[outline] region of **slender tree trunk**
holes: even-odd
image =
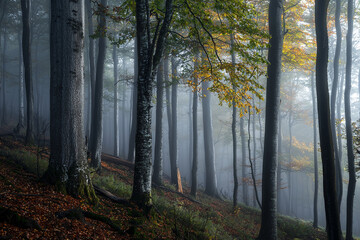
[[[336,179],[337,196],[339,207],[339,212],[341,208],[341,203],[343,190],[342,179],[341,164],[339,156],[339,150],[337,145],[336,126],[335,111],[336,97],[338,89],[339,67],[339,63],[342,37],[340,21],[341,4],[341,0],[336,0],[335,22],[336,30],[336,39],[337,37],[336,46],[334,60],[334,76],[332,85],[331,96],[331,126],[335,155]]]
[[[23,69],[22,49],[21,32],[22,31],[19,31],[18,36],[18,41],[19,51],[18,55],[19,61],[19,104],[19,121],[16,128],[15,129],[15,133],[19,134],[22,128],[24,128],[24,88]]]
[[[289,216],[292,212],[292,201],[291,197],[292,189],[291,183],[292,159],[292,103],[290,103],[289,118],[288,126],[289,128],[289,151],[288,156],[289,154],[288,165],[287,173],[288,181],[288,205],[289,207],[288,212]],[[291,92],[290,96],[292,96],[292,86],[291,88]]]
[[[134,81],[132,99],[131,129],[129,139],[128,161],[133,162],[135,161],[135,140],[136,136],[137,118],[137,114],[138,84],[138,70],[139,72],[138,65],[138,49],[137,38],[135,38],[135,44],[134,49],[135,47],[134,54]]]
[[[127,88],[125,80],[126,72],[125,55],[122,60],[122,70],[123,82],[122,87],[123,85],[122,93],[123,97],[122,106],[122,147],[122,155],[125,159],[126,153],[126,133],[125,135],[126,129],[126,125],[125,116],[127,115],[126,112],[125,108],[127,107],[125,106],[126,100],[126,90]]]
[[[254,184],[253,199],[253,205],[255,208],[258,193],[257,192],[256,179],[257,169],[256,164],[257,156],[256,151],[257,153],[256,135],[256,121],[255,116],[256,112],[253,113],[252,123],[252,127],[253,143],[253,168],[252,166]],[[255,106],[255,94],[253,94],[253,106]],[[260,201],[257,202],[260,203]]]
[[[117,50],[117,46],[115,45],[113,45],[113,50],[114,76],[114,155],[117,156],[119,155],[119,151],[118,132],[118,87],[118,63]]]
[[[191,170],[192,163],[193,149],[193,137],[192,118],[192,98],[193,94],[191,90],[189,92],[189,110],[188,114],[189,122],[189,154],[188,158],[189,162],[189,173]],[[191,180],[191,177],[190,178]]]
[[[99,26],[99,30],[101,33],[99,40],[99,49],[97,62],[96,67],[95,92],[93,104],[94,105],[92,114],[91,129],[91,150],[90,148],[91,156],[91,161],[90,166],[96,169],[101,169],[101,156],[102,152],[103,132],[103,120],[102,111],[103,89],[104,73],[106,50],[106,20],[105,13],[107,4],[107,0],[101,0],[100,9],[101,12]]]
[[[91,130],[92,114],[94,106],[95,90],[95,55],[94,44],[94,40],[91,36],[94,34],[93,25],[93,16],[92,18],[93,12],[91,6],[91,0],[85,0],[87,18],[88,26],[89,50],[88,48],[89,59],[90,81],[89,85],[90,91],[89,100],[90,110],[88,114],[88,125],[90,125],[88,133],[87,133],[89,137],[88,141],[89,149],[91,145]]]
[[[233,199],[233,206],[236,207],[237,205],[238,188],[237,163],[237,143],[236,126],[237,110],[235,100],[233,100],[232,103],[232,125],[231,129],[232,129],[233,150],[233,176],[234,180]],[[231,33],[230,37],[231,43],[231,54],[232,66],[235,67],[236,62],[234,48],[233,50],[234,44],[234,37]],[[236,92],[236,86],[237,85],[233,84],[233,91]]]
[[[34,104],[33,93],[32,71],[31,62],[32,62],[31,57],[30,34],[30,0],[21,0],[22,15],[23,27],[23,32],[22,43],[23,55],[25,75],[25,86],[26,90],[27,108],[27,127],[25,141],[26,144],[29,144],[33,142],[33,102]]]
[[[216,173],[215,168],[215,151],[214,147],[212,131],[213,129],[212,125],[211,104],[211,95],[209,89],[208,91],[209,86],[209,82],[204,81],[202,84],[202,95],[204,96],[202,100],[203,114],[204,136],[205,158],[205,193],[211,196],[218,196],[217,187]]]
[[[282,169],[281,169],[283,157],[282,154],[282,122],[281,111],[279,110],[279,124],[278,143],[278,158],[277,177],[277,211],[280,212],[281,206],[281,187],[281,183],[282,177],[281,179]]]
[[[6,28],[4,28],[4,32],[3,39],[4,39],[3,44],[3,51],[2,56],[3,54],[2,71],[2,80],[3,78],[2,85],[2,117],[1,124],[2,126],[6,125],[6,83],[6,78],[5,74],[7,66],[6,65],[7,61],[6,57],[7,41],[7,32]]]
[[[171,57],[172,74],[172,78],[171,101],[171,115],[172,113],[171,122],[171,141],[168,143],[171,144],[170,160],[171,168],[171,183],[176,185],[178,184],[177,173],[178,166],[177,151],[177,90],[178,86],[177,71],[177,64],[175,61],[174,57]]]
[[[258,204],[261,209],[261,205],[259,197],[257,193],[257,190],[254,167],[253,161],[251,159],[251,130],[250,132],[251,124],[251,113],[249,108],[248,130],[248,136],[249,134],[248,143],[248,153],[250,166],[252,179],[253,180],[254,192],[254,206],[256,206],[255,200]]]
[[[161,62],[158,67],[157,80],[157,88],[156,115],[156,125],[155,142],[154,165],[154,169],[152,179],[154,183],[158,185],[162,185],[163,183],[163,175],[163,169],[162,148],[162,138],[163,134],[162,130],[163,126],[162,127],[163,113],[163,104],[164,86],[164,82],[163,78],[164,76],[163,65],[164,67],[163,62]]]
[[[192,169],[191,188],[191,192],[190,194],[195,197],[196,197],[197,187],[197,180],[198,160],[198,137],[197,128],[198,130],[197,123],[198,99],[198,88],[197,90],[198,82],[198,78],[195,72],[194,76],[194,84],[195,88],[193,91],[193,100],[192,115],[193,113],[192,121],[192,125],[193,131],[192,129],[193,137],[193,148],[192,165]],[[195,56],[194,69],[196,71],[198,67],[199,55],[197,52]]]
[[[329,240],[342,238],[336,190],[335,160],[331,129],[328,88],[327,74],[328,54],[328,45],[327,22],[327,11],[329,0],[315,0],[315,18],[316,32],[317,48],[316,71],[316,82],[317,100],[320,135],[320,141],[323,172],[323,184],[327,229],[327,233]]]
[[[93,189],[87,165],[86,154],[86,148],[84,140],[83,109],[83,93],[84,87],[83,68],[84,64],[83,59],[83,38],[84,32],[83,13],[83,1],[73,1],[53,0],[51,3],[51,27],[50,42],[51,68],[50,91],[50,115],[51,153],[48,170],[44,175],[49,181],[57,186],[60,191],[65,192],[76,197],[81,196],[93,201],[98,201]]]
[[[356,180],[353,146],[352,124],[351,119],[351,103],[350,99],[351,89],[351,83],[352,61],[352,50],[353,44],[352,40],[353,36],[353,29],[354,7],[354,0],[348,0],[348,30],[346,42],[346,75],[345,94],[344,98],[345,106],[346,137],[347,143],[348,168],[349,172],[349,180],[347,196],[347,205],[346,228],[346,240],[353,240],[353,205],[355,192]]]
[[[315,177],[314,183],[315,187],[314,188],[314,195],[313,212],[314,216],[313,223],[313,227],[316,228],[318,227],[318,168],[317,147],[317,130],[318,132],[316,121],[316,108],[315,83],[314,72],[312,72],[311,75],[311,89],[312,93],[313,109],[313,145],[314,151],[314,179]]]
[[[337,105],[337,119],[341,120],[342,104],[343,95],[345,76],[345,69],[342,74],[342,75],[339,88],[339,93]],[[342,162],[342,155],[343,153],[342,138],[340,137],[337,138],[338,142],[339,156],[339,161]],[[342,134],[341,124],[337,124],[337,132],[338,136],[341,136]]]
[[[271,36],[268,57],[269,64],[267,69],[268,75],[267,80],[266,103],[265,135],[264,148],[262,182],[262,202],[261,227],[258,239],[274,240],[277,239],[276,191],[277,146],[278,124],[280,97],[281,58],[283,43],[282,24],[283,0],[270,0],[269,9],[269,31]]]
[[[241,148],[242,154],[242,189],[243,201],[247,206],[248,204],[248,186],[246,182],[247,175],[246,172],[246,161],[247,157],[246,152],[246,143],[244,121],[244,117],[241,117],[240,120],[240,132],[241,144],[242,150]]]

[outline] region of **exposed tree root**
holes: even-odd
[[[10,224],[14,225],[21,228],[34,228],[38,230],[42,230],[38,222],[32,219],[27,217],[21,216],[16,212],[8,208],[2,207],[0,205],[0,222],[6,222]]]
[[[94,189],[96,193],[101,195],[107,198],[116,203],[122,204],[127,206],[131,204],[130,203],[128,200],[120,198],[116,196],[110,192],[106,190],[101,188],[98,186],[94,184],[93,185]]]
[[[124,231],[116,224],[109,218],[102,215],[96,214],[92,212],[86,211],[83,210],[79,208],[74,208],[76,209],[71,209],[66,211],[60,212],[55,213],[56,216],[61,219],[63,218],[74,219],[78,220],[82,222],[85,222],[85,218],[89,218],[98,221],[100,221],[108,225],[115,230],[120,233],[124,233]]]

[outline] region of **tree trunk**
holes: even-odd
[[[349,180],[347,196],[347,205],[346,228],[346,240],[353,240],[353,206],[355,191],[356,181],[355,166],[354,162],[353,141],[352,129],[351,114],[351,103],[350,99],[351,89],[351,83],[352,61],[352,50],[353,44],[352,40],[353,36],[353,29],[354,7],[354,0],[348,0],[348,30],[346,42],[346,75],[345,94],[344,98],[345,106],[346,137],[347,143],[348,168],[349,174]]]
[[[311,89],[312,93],[313,109],[313,145],[314,151],[313,149],[314,159],[314,186],[315,184],[314,191],[314,197],[313,210],[314,218],[313,223],[313,227],[316,228],[318,227],[318,168],[317,147],[317,130],[318,132],[316,121],[316,108],[315,83],[314,72],[312,72],[311,75]]]
[[[195,197],[196,197],[197,187],[197,181],[198,159],[198,136],[197,129],[198,129],[197,125],[198,97],[198,78],[195,72],[194,74],[194,83],[195,89],[193,89],[193,104],[192,111],[193,117],[192,115],[192,120],[193,146],[192,167],[191,188],[191,192],[190,194]],[[194,72],[198,67],[199,56],[198,52],[195,56],[194,68]]]
[[[339,88],[339,93],[337,105],[337,119],[341,119],[342,105],[343,94],[345,77],[345,70],[343,70]],[[339,156],[339,161],[342,162],[342,155],[343,151],[342,138],[340,137],[337,138],[338,142]],[[341,136],[342,134],[341,124],[337,124],[337,132],[338,136]]]
[[[21,33],[19,30],[18,36],[19,54],[18,52],[19,64],[19,89],[19,121],[16,128],[15,129],[15,133],[19,134],[22,128],[24,128],[24,84],[23,73],[23,69],[22,49]]]
[[[23,32],[22,43],[23,55],[25,75],[25,86],[26,90],[27,108],[27,127],[25,141],[26,144],[29,144],[33,142],[33,101],[34,103],[33,94],[32,72],[31,65],[31,57],[30,34],[30,0],[21,0],[22,15],[23,27]]]
[[[213,129],[212,125],[211,104],[211,95],[209,89],[208,91],[209,86],[209,82],[203,81],[202,86],[202,93],[203,97],[202,101],[203,113],[204,137],[205,157],[205,193],[211,196],[218,196],[216,175],[215,168],[215,153],[213,139],[212,131]]]
[[[132,104],[131,127],[131,128],[129,139],[128,161],[133,162],[135,161],[135,139],[137,123],[137,103],[138,95],[137,97],[138,91],[138,70],[139,72],[138,65],[138,49],[137,38],[135,38],[134,55],[134,83],[133,85]]]
[[[151,110],[152,90],[153,80],[156,73],[157,66],[162,58],[166,37],[168,31],[172,16],[173,9],[172,4],[172,0],[166,0],[165,7],[165,15],[160,28],[159,35],[155,37],[156,41],[152,44],[147,40],[154,39],[150,35],[150,14],[147,0],[136,0],[136,31],[138,51],[138,83],[137,106],[137,119],[135,160],[134,179],[132,195],[131,199],[140,206],[146,208],[152,205],[151,200],[151,168],[152,146],[151,123]],[[156,50],[151,47],[156,45]]]
[[[236,126],[236,122],[237,110],[235,102],[233,99],[232,104],[232,125],[231,129],[232,129],[233,150],[233,176],[234,180],[233,199],[233,206],[236,207],[237,205],[238,188],[237,163],[237,143]],[[232,66],[235,67],[236,62],[234,48],[233,50],[234,44],[234,37],[231,33],[230,37],[231,43],[231,54]],[[233,86],[233,91],[236,92],[236,87],[234,83]]]
[[[177,64],[174,57],[171,57],[172,80],[171,91],[171,115],[172,113],[171,122],[171,139],[169,143],[170,144],[171,144],[170,158],[171,170],[171,184],[175,184],[176,185],[178,184],[177,173],[178,166],[177,151],[177,89],[178,85],[177,72]]]
[[[156,115],[156,125],[155,142],[154,165],[153,177],[152,178],[153,182],[158,185],[162,185],[163,183],[163,169],[162,148],[162,138],[163,134],[162,130],[163,126],[162,127],[163,113],[163,103],[164,87],[164,83],[163,79],[164,75],[163,66],[164,66],[162,61],[158,66],[157,81],[157,88]]]
[[[248,186],[245,180],[246,180],[247,175],[246,172],[246,162],[247,156],[246,151],[246,141],[245,134],[244,121],[244,117],[241,117],[240,120],[240,133],[242,152],[242,189],[243,201],[247,206],[248,204]]]
[[[336,46],[334,60],[334,76],[332,85],[331,96],[331,108],[330,106],[331,114],[331,126],[335,155],[336,180],[337,198],[338,198],[339,212],[341,208],[341,203],[343,190],[342,179],[341,164],[339,156],[339,150],[337,144],[336,128],[335,107],[338,88],[339,68],[339,63],[342,37],[340,21],[341,4],[341,0],[336,0],[335,22],[336,30]]]
[[[283,0],[270,0],[269,9],[269,32],[271,37],[268,55],[268,60],[270,64],[267,69],[268,75],[267,80],[266,103],[265,135],[264,144],[263,168],[262,179],[262,202],[261,227],[258,239],[262,239],[273,240],[277,239],[276,192],[277,194],[276,179],[277,155],[278,119],[279,115],[280,95],[281,60],[283,43],[282,24]]]
[[[95,92],[93,104],[94,105],[92,114],[91,129],[91,150],[90,148],[91,156],[91,161],[90,166],[96,169],[101,169],[101,156],[102,152],[103,132],[103,120],[102,111],[103,89],[104,73],[106,50],[106,18],[105,13],[107,4],[107,0],[101,0],[100,9],[101,13],[100,17],[99,28],[101,35],[99,39],[98,56],[96,67]]]
[[[278,158],[277,177],[277,211],[280,212],[281,206],[281,195],[280,197],[281,191],[281,182],[282,178],[281,177],[282,171],[281,166],[282,168],[282,162],[283,158],[282,153],[282,121],[281,112],[279,109],[279,115],[278,120],[279,124],[278,143]]]
[[[86,152],[86,148],[84,140],[83,111],[83,93],[84,87],[83,68],[84,64],[83,59],[83,37],[84,33],[83,16],[83,1],[73,1],[53,0],[51,3],[51,26],[50,43],[51,65],[50,94],[50,113],[51,155],[48,169],[44,176],[52,183],[55,184],[60,191],[68,193],[75,197],[81,196],[93,201],[97,201],[87,166]]]
[[[336,190],[335,160],[331,129],[329,103],[328,84],[327,75],[328,53],[327,17],[328,0],[315,0],[315,17],[316,33],[317,47],[316,70],[316,83],[318,114],[319,121],[320,141],[323,172],[323,180],[324,198],[326,215],[327,233],[329,240],[336,239],[341,239],[342,235],[341,231],[339,213]]]
[[[291,215],[292,211],[292,202],[291,195],[292,190],[291,183],[292,159],[292,112],[292,99],[290,103],[289,118],[288,126],[289,128],[289,149],[288,156],[289,154],[288,161],[287,175],[288,181],[288,207],[289,207],[288,211],[288,215]],[[291,91],[290,96],[292,96],[293,95],[292,90],[292,85],[291,87]]]
[[[258,193],[257,194],[256,178],[257,170],[256,163],[257,153],[256,155],[257,150],[256,137],[256,117],[255,119],[256,110],[253,114],[252,122],[252,126],[253,144],[253,169],[252,167],[254,182],[253,201],[253,206],[256,207],[256,201]],[[253,106],[255,106],[255,94],[253,94]]]
[[[5,82],[6,84],[6,78],[5,74],[7,66],[6,68],[6,64],[7,60],[6,58],[7,40],[7,31],[5,27],[3,37],[4,41],[3,42],[3,50],[2,57],[3,55],[2,70],[2,80],[3,78],[2,85],[2,113],[1,126],[7,125],[6,124],[6,87]]]
[[[118,132],[118,86],[118,63],[117,50],[117,46],[115,45],[113,45],[113,50],[114,76],[114,121],[114,155],[117,156],[119,155],[119,151]]]
[[[93,12],[91,6],[91,0],[85,0],[87,18],[88,22],[89,46],[88,52],[89,56],[89,60],[90,80],[90,85],[89,83],[90,93],[89,100],[90,110],[88,114],[89,115],[88,120],[88,125],[90,125],[88,134],[89,136],[88,143],[89,141],[89,149],[91,145],[91,130],[92,114],[94,106],[95,90],[95,55],[94,44],[94,40],[91,36],[94,34],[93,25],[93,16],[92,18]]]

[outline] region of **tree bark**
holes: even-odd
[[[177,71],[177,64],[174,57],[171,57],[172,82],[171,87],[171,115],[172,113],[171,122],[171,139],[169,143],[170,144],[171,144],[170,158],[171,172],[171,184],[175,184],[177,187],[178,183],[177,174],[178,165],[178,161],[177,136],[177,90],[178,86]]]
[[[236,207],[237,205],[238,188],[237,163],[237,143],[236,126],[236,122],[237,110],[235,102],[233,99],[232,104],[232,125],[231,130],[232,130],[233,150],[233,176],[234,180],[233,199],[233,206]],[[234,37],[231,33],[230,37],[231,45],[231,54],[232,66],[235,67],[236,62],[234,49]],[[233,91],[236,92],[236,87],[234,83],[233,86]]]
[[[83,108],[84,102],[83,98],[84,82],[83,68],[84,68],[83,56],[84,32],[83,13],[84,15],[83,1],[73,1],[53,0],[51,3],[51,18],[50,51],[51,56],[50,101],[50,132],[51,138],[50,142],[51,150],[51,154],[48,169],[44,176],[52,183],[55,184],[60,191],[68,193],[75,197],[81,196],[86,198],[93,202],[98,201],[93,188],[87,165],[86,150],[84,139]]]
[[[283,1],[281,0],[270,0],[269,9],[269,32],[271,37],[268,58],[269,63],[267,71],[268,73],[267,81],[266,102],[265,135],[264,146],[263,167],[262,180],[263,184],[262,189],[262,202],[261,227],[258,239],[262,239],[273,240],[277,239],[276,192],[277,187],[276,182],[277,154],[277,144],[278,124],[280,97],[281,58],[283,43],[282,23]]]
[[[202,102],[203,114],[204,136],[205,158],[205,193],[211,196],[218,196],[216,175],[215,168],[215,153],[213,139],[212,131],[213,129],[212,125],[211,104],[211,97],[209,89],[208,91],[209,86],[209,82],[203,81],[202,86],[202,93],[203,97]]]
[[[87,18],[88,22],[89,46],[88,52],[89,56],[90,84],[89,83],[90,93],[89,100],[90,110],[88,114],[89,115],[88,120],[88,125],[90,125],[88,134],[89,138],[88,140],[89,144],[88,144],[90,149],[91,143],[91,128],[92,116],[95,94],[95,57],[94,44],[94,40],[91,36],[94,34],[93,25],[93,16],[92,18],[93,12],[91,6],[91,0],[85,0]]]
[[[329,100],[327,75],[328,53],[327,15],[327,11],[329,0],[315,0],[315,17],[316,33],[317,47],[316,70],[316,84],[318,113],[320,137],[321,154],[323,170],[323,180],[324,198],[326,215],[327,233],[329,240],[342,238],[336,189],[335,170],[335,163],[334,150],[332,138],[330,118]]]
[[[278,143],[278,158],[277,177],[277,211],[280,212],[281,206],[281,195],[280,197],[281,191],[281,187],[282,177],[281,179],[282,170],[281,168],[282,164],[281,164],[283,159],[282,152],[282,121],[281,112],[279,109],[279,118],[278,120],[279,124]]]
[[[163,169],[162,148],[162,140],[163,134],[162,130],[163,126],[162,127],[163,113],[163,103],[164,87],[164,83],[163,79],[164,75],[163,66],[163,62],[161,62],[158,67],[157,80],[157,88],[156,115],[156,125],[155,142],[154,165],[153,177],[152,178],[153,182],[157,185],[162,185],[163,183]]]
[[[149,1],[145,0],[136,0],[136,30],[138,53],[138,70],[137,119],[135,160],[134,179],[132,195],[131,199],[140,206],[146,209],[152,205],[151,200],[151,167],[152,147],[151,124],[151,112],[152,86],[157,67],[163,55],[165,42],[172,16],[173,9],[172,0],[166,0],[165,7],[165,15],[159,31],[159,35],[154,38],[150,35]],[[156,39],[156,42],[151,43],[149,39]],[[151,47],[156,45],[156,49]]]
[[[313,212],[314,216],[313,223],[313,227],[316,228],[318,227],[318,177],[318,167],[317,146],[317,130],[318,132],[316,121],[316,108],[315,83],[314,72],[312,72],[311,75],[311,89],[312,93],[313,111],[313,145],[314,151],[313,149],[314,159],[314,193]]]
[[[7,125],[6,124],[6,84],[6,75],[5,77],[7,59],[6,58],[7,40],[7,32],[6,28],[4,28],[3,41],[4,47],[3,45],[3,50],[2,57],[3,55],[2,70],[2,109],[2,113],[1,126]]]
[[[131,162],[135,162],[135,139],[137,123],[137,109],[138,79],[138,49],[137,38],[135,38],[134,55],[134,79],[132,99],[132,105],[131,124],[131,128],[130,132],[129,141],[128,160]]]
[[[197,131],[198,129],[197,125],[198,97],[198,78],[196,74],[196,72],[194,75],[194,82],[195,90],[194,88],[193,93],[192,120],[192,125],[193,131],[192,129],[193,137],[193,142],[192,169],[191,188],[191,192],[190,194],[195,197],[196,197],[197,189],[197,181],[198,159],[198,135]],[[199,55],[198,52],[195,56],[194,68],[195,72],[196,70],[198,67]]]
[[[33,143],[33,102],[34,104],[33,93],[32,71],[31,62],[32,62],[31,57],[30,34],[30,0],[21,0],[21,1],[23,28],[22,46],[23,52],[24,67],[25,77],[26,98],[27,102],[27,124],[25,142],[27,144]]]
[[[244,117],[241,117],[240,120],[240,136],[241,140],[242,164],[242,189],[243,201],[247,206],[248,204],[248,186],[245,180],[247,176],[246,175],[246,162],[247,156],[246,151],[246,143],[244,121]]]
[[[352,52],[353,44],[352,40],[353,36],[353,29],[354,7],[354,0],[348,0],[348,30],[346,42],[346,78],[344,102],[345,102],[345,112],[346,132],[347,150],[348,162],[349,180],[347,196],[347,204],[346,227],[346,240],[353,240],[353,207],[355,191],[356,182],[356,178],[353,147],[353,136],[352,132],[351,111],[351,103],[350,99],[351,89],[352,58]]]
[[[113,45],[113,56],[114,70],[113,68],[114,74],[114,108],[113,106],[114,112],[114,155],[117,156],[119,155],[119,150],[118,131],[118,123],[119,125],[118,118],[118,73],[118,63],[117,50],[117,46],[115,45]]]
[[[331,96],[331,108],[330,106],[331,114],[331,126],[335,155],[336,180],[337,195],[339,207],[339,212],[341,208],[341,203],[343,190],[342,179],[341,164],[339,154],[339,150],[337,144],[336,128],[335,107],[337,95],[338,88],[339,68],[339,63],[341,47],[342,37],[340,21],[341,4],[341,0],[336,0],[335,22],[336,30],[336,46],[334,60],[334,76],[332,85]]]
[[[91,161],[90,166],[96,169],[101,169],[101,158],[103,138],[103,120],[102,111],[103,89],[104,73],[106,50],[106,18],[105,13],[107,4],[107,0],[101,0],[100,9],[101,12],[99,25],[98,27],[101,34],[99,40],[98,57],[96,67],[95,92],[93,104],[94,105],[92,114],[91,129],[91,150],[90,148],[91,156]]]
[[[18,36],[19,54],[18,52],[19,64],[19,120],[17,125],[15,129],[15,133],[19,134],[22,128],[24,128],[24,87],[23,70],[23,66],[22,51],[21,31],[19,31]]]

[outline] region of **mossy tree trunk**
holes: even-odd
[[[91,181],[89,174],[86,157],[86,151],[84,135],[83,113],[84,95],[83,97],[84,80],[83,43],[84,45],[83,5],[84,1],[71,1],[55,0],[51,2],[51,27],[50,44],[51,66],[50,91],[50,114],[51,154],[48,169],[44,176],[50,183],[55,184],[60,191],[64,192],[76,197],[80,196],[86,198],[92,202],[97,200]]]

